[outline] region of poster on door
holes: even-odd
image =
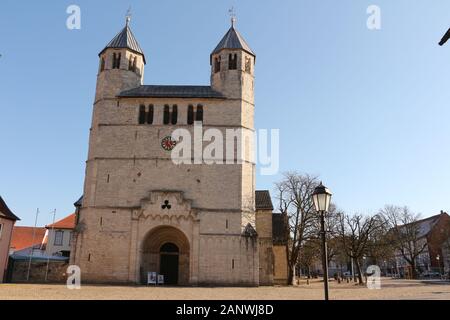
[[[164,275],[159,274],[157,279],[158,281],[158,285],[164,285]]]
[[[157,273],[155,272],[148,272],[148,279],[147,284],[152,284],[156,285],[157,283]]]

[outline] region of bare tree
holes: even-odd
[[[416,222],[420,220],[420,215],[412,213],[409,208],[387,205],[384,209],[380,210],[380,213],[389,226],[389,234],[390,240],[396,252],[398,252],[408,264],[411,268],[411,274],[412,278],[417,278],[416,264],[417,258],[423,253],[427,246],[427,242],[422,239],[420,232],[420,224]]]
[[[370,216],[364,216],[360,214],[356,214],[352,216],[342,213],[340,216],[340,237],[342,244],[342,248],[347,256],[354,261],[357,269],[359,285],[363,283],[361,264],[361,259],[367,254],[372,237],[376,232],[382,228],[383,223],[378,215]]]
[[[306,174],[300,174],[296,172],[289,172],[284,174],[283,178],[276,186],[277,192],[278,208],[280,212],[288,216],[287,232],[290,236],[287,248],[288,270],[288,283],[292,284],[294,277],[295,268],[299,260],[299,256],[301,248],[308,240],[313,239],[317,237],[315,225],[317,218],[311,196],[315,188],[319,183],[317,177]]]

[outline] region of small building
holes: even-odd
[[[73,230],[75,227],[76,214],[74,213],[56,222],[45,227],[46,231],[43,243],[45,244],[45,255],[50,256],[57,256],[70,257],[71,246]]]
[[[0,283],[4,282],[4,278],[8,265],[9,250],[13,231],[14,225],[16,221],[20,220],[8,207],[2,197],[0,197]]]

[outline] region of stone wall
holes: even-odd
[[[19,282],[42,283],[46,282],[53,283],[65,283],[67,278],[66,271],[69,265],[68,262],[62,261],[50,261],[48,271],[47,278],[47,282],[45,278],[47,268],[47,261],[43,260],[36,261],[32,261],[31,265],[30,272],[29,280],[27,280],[29,261],[27,260],[14,260],[10,259],[9,268],[8,272],[10,281],[14,283]]]
[[[274,284],[281,285],[287,285],[288,275],[288,269],[286,251],[286,246],[284,245],[275,245],[273,246],[274,258],[274,274],[273,278]]]

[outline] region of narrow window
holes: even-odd
[[[203,106],[201,105],[197,105],[196,117],[196,121],[200,121],[203,122]]]
[[[132,65],[133,72],[136,72],[137,70],[137,57],[134,57],[133,62],[133,67]]]
[[[63,244],[63,231],[58,230],[58,231],[55,232],[55,236],[54,245],[57,246],[62,246]]]
[[[116,53],[113,53],[112,65],[112,69],[115,69],[116,67]]]
[[[111,182],[110,181],[110,176],[108,173],[107,178],[107,183]]]
[[[118,69],[120,68],[121,58],[121,53],[118,53],[117,61],[116,64],[116,68]]]
[[[178,110],[177,105],[173,105],[172,110],[171,119],[171,123],[172,125],[176,125],[177,123]]]
[[[188,125],[192,125],[194,122],[194,107],[193,105],[189,105],[188,108],[187,123]]]
[[[232,268],[233,270],[235,266],[235,262],[233,258],[232,260]]]
[[[139,110],[139,116],[138,118],[139,124],[145,124],[146,113],[145,110],[145,105],[140,105]]]
[[[165,125],[169,124],[170,120],[170,109],[169,105],[165,105],[164,107],[164,111],[163,122]]]
[[[216,73],[220,71],[221,57],[219,56],[215,58],[214,65],[214,72]]]
[[[154,107],[152,103],[150,106],[149,104],[149,110],[147,116],[147,124],[153,124],[154,112]]]
[[[228,229],[228,218],[226,221],[226,229]]]
[[[129,61],[128,70],[133,71],[133,58],[134,57],[130,56]]]
[[[251,73],[251,59],[250,57],[246,57],[245,62],[245,70],[247,73]]]
[[[229,70],[236,70],[237,68],[237,54],[229,54]]]
[[[104,225],[103,224],[103,219],[104,218],[100,217],[100,226]]]
[[[89,263],[91,260],[91,254],[89,252],[88,259]]]
[[[105,60],[103,56],[101,59],[100,68],[101,73],[103,70],[104,72],[105,66]]]

